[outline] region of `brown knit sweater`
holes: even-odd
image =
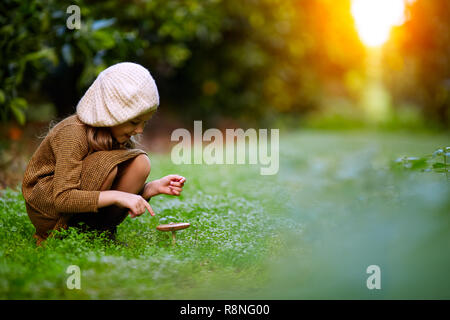
[[[101,186],[109,173],[116,165],[146,152],[139,149],[120,149],[90,153],[86,133],[86,126],[75,114],[63,120],[53,127],[41,143],[31,158],[25,171],[22,186],[22,190],[28,214],[36,230],[35,236],[38,245],[48,237],[49,231],[67,227],[67,222],[71,215],[83,212],[98,213],[98,203]]]

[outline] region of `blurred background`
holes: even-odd
[[[450,3],[445,0],[340,0],[302,0],[292,1],[268,0],[110,1],[70,1],[4,0],[0,5],[0,47],[0,104],[2,168],[10,168],[12,158],[17,158],[17,154],[6,155],[6,151],[16,141],[25,142],[19,148],[34,150],[37,136],[46,132],[46,126],[50,120],[62,118],[75,112],[76,104],[99,73],[108,66],[121,61],[132,61],[145,65],[155,78],[160,91],[161,107],[148,129],[150,151],[168,151],[168,133],[178,127],[192,128],[192,120],[203,120],[205,127],[231,128],[236,127],[342,129],[368,128],[379,130],[411,130],[440,131],[449,129],[450,81],[449,56],[450,52],[449,29]],[[72,3],[81,9],[81,28],[70,30],[65,24],[73,12],[65,12]],[[5,173],[0,178],[0,186],[6,186]]]
[[[450,136],[449,132],[450,80],[450,0],[182,0],[72,1],[2,0],[0,6],[0,191],[7,190],[0,200],[0,256],[9,258],[0,260],[0,296],[9,297],[72,297],[61,288],[60,269],[73,262],[67,252],[79,252],[77,241],[49,245],[59,253],[56,264],[52,249],[44,252],[50,257],[39,259],[30,241],[32,230],[20,192],[23,171],[52,122],[73,114],[80,98],[101,71],[113,64],[124,61],[139,62],[151,71],[160,91],[160,108],[146,128],[144,143],[152,158],[152,179],[175,172],[189,178],[183,195],[176,199],[160,198],[152,201],[161,223],[173,219],[192,222],[196,233],[184,233],[186,241],[174,255],[149,237],[158,221],[149,219],[123,223],[121,236],[135,243],[136,259],[142,259],[140,271],[146,281],[129,274],[128,250],[113,256],[116,277],[93,268],[91,255],[83,264],[94,269],[90,279],[99,285],[95,292],[83,291],[76,297],[237,298],[387,298],[449,299],[450,237]],[[203,128],[280,128],[280,172],[273,176],[260,176],[259,167],[174,165],[170,158],[172,130],[182,127],[193,131],[193,120],[203,120]],[[382,290],[367,290],[365,269],[374,264],[382,267]],[[66,8],[75,4],[81,9],[81,29],[70,30],[65,24],[71,15]],[[104,251],[85,250],[103,262]],[[167,282],[149,281],[148,275],[167,277]],[[186,273],[184,256],[193,257]],[[188,284],[180,290],[175,275]],[[220,285],[211,285],[211,276],[218,277]],[[32,272],[40,269],[44,282]],[[105,286],[111,278],[119,282]],[[180,267],[166,268],[165,262]],[[260,292],[254,288],[262,282]]]

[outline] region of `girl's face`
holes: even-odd
[[[126,122],[116,126],[110,127],[111,133],[114,138],[120,143],[123,143],[130,139],[134,135],[143,133],[145,126],[147,122],[151,117],[155,111],[150,111]]]

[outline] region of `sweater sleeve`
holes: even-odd
[[[98,212],[98,202],[100,191],[88,191],[79,189],[81,184],[82,161],[88,151],[86,136],[84,128],[76,125],[67,125],[58,130],[52,138],[52,146],[56,161],[55,167],[54,178],[53,195],[55,207],[58,212],[69,212],[73,213],[88,212]]]

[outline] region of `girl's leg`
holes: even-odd
[[[151,167],[149,158],[145,155],[140,155],[135,158],[121,164],[117,167],[117,172],[114,180],[109,189],[137,194],[141,193],[145,184],[147,178],[150,173]],[[128,208],[121,208],[114,205],[104,208],[107,212],[104,222],[110,234],[113,240],[115,237],[117,227],[128,215]],[[106,179],[105,183],[109,184],[109,180]]]
[[[118,172],[116,177],[111,187],[112,190],[117,190],[126,192],[130,193],[139,194],[142,190],[149,174],[150,174],[151,166],[149,158],[145,155],[140,155],[123,163],[118,165]]]
[[[112,190],[117,190],[137,194],[142,191],[145,182],[150,172],[150,161],[146,155],[141,155],[122,163],[117,166],[110,172],[100,188],[101,191]],[[94,229],[100,231],[108,231],[113,239],[117,226],[128,216],[128,209],[113,205],[99,209],[98,213],[80,213],[73,216],[69,222],[69,226],[76,226],[79,222],[83,222],[88,229]]]
[[[108,175],[107,177],[100,188],[100,191],[105,191],[111,189],[111,187],[113,183],[116,178],[118,171],[118,166],[114,167]]]

